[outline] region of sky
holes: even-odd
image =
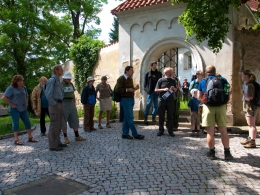
[[[110,43],[109,42],[109,33],[111,28],[112,30],[113,19],[113,15],[111,14],[111,10],[113,9],[123,2],[124,1],[114,0],[108,0],[108,4],[104,5],[103,8],[102,12],[99,13],[98,16],[100,18],[101,22],[99,26],[96,27],[103,29],[102,30],[100,37],[97,39],[105,41],[106,44]]]

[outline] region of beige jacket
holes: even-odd
[[[36,105],[37,107],[35,111],[34,109],[35,114],[38,116],[40,116],[41,112],[41,105],[40,90],[40,83],[33,89],[31,97],[33,105],[35,100],[36,101]]]

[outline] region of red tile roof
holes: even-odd
[[[170,1],[171,0],[127,0],[112,10],[111,13],[114,15],[116,15],[117,12],[125,11],[127,10],[136,9],[142,7],[148,6],[156,4],[159,4]]]
[[[136,9],[142,7],[148,6],[156,4],[160,4],[165,2],[169,2],[171,0],[127,0],[112,10],[111,12],[114,16],[118,12],[134,9]],[[257,11],[258,4],[259,4],[258,0],[249,0],[247,3],[249,6],[253,11]]]
[[[256,0],[251,0],[247,2],[248,6],[252,9],[250,10],[256,11],[260,11],[260,9],[258,9],[259,2]]]

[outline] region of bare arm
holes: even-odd
[[[17,108],[17,105],[15,105],[7,98],[9,97],[3,96],[2,98],[7,104],[13,108]]]

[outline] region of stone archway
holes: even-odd
[[[188,42],[185,42],[184,38],[172,37],[168,37],[170,38],[166,38],[159,40],[150,47],[144,55],[141,63],[140,74],[141,91],[142,97],[141,109],[144,109],[144,105],[146,105],[146,100],[147,95],[143,88],[144,78],[145,73],[149,70],[147,65],[151,63],[149,62],[155,61],[160,57],[162,53],[174,47],[180,47],[185,48],[189,50],[193,56],[194,60],[194,64],[196,65],[196,69],[204,71],[204,69],[202,61],[200,54],[194,45]]]

